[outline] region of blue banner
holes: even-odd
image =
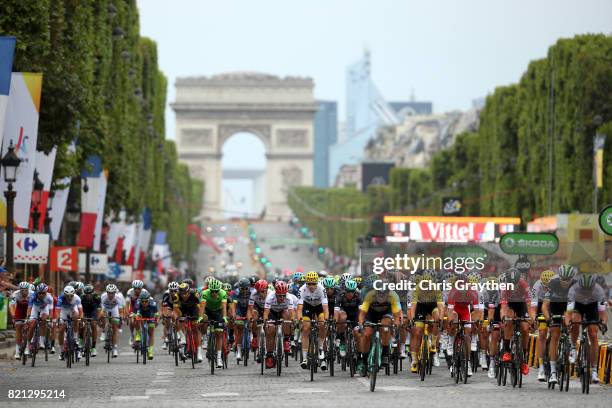
[[[16,38],[7,36],[8,37],[0,37],[0,95],[9,95],[13,60],[16,42]]]

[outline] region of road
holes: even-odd
[[[236,366],[232,355],[228,370],[218,370],[212,377],[206,363],[197,365],[195,370],[181,362],[177,368],[169,355],[156,345],[155,358],[146,365],[136,364],[135,356],[129,347],[127,328],[122,335],[119,357],[107,364],[104,356],[96,357],[89,368],[80,363],[69,369],[53,355],[47,363],[42,361],[34,368],[9,360],[0,361],[0,407],[33,406],[91,407],[104,406],[156,407],[235,406],[245,403],[271,408],[276,407],[315,405],[322,407],[335,407],[416,405],[430,408],[480,406],[486,404],[497,407],[543,408],[550,406],[570,407],[575,406],[598,407],[609,406],[612,395],[612,386],[592,386],[590,396],[581,395],[578,381],[572,380],[569,393],[548,390],[535,380],[533,368],[522,389],[500,388],[481,371],[475,374],[467,384],[455,385],[445,367],[435,368],[432,376],[422,382],[414,375],[407,372],[407,364],[398,375],[385,376],[380,374],[375,394],[369,391],[369,382],[363,377],[350,378],[348,373],[337,370],[335,378],[319,371],[313,383],[309,381],[308,371],[301,369],[294,360],[279,378],[273,370],[268,370],[261,377],[258,366]],[[254,227],[264,253],[271,258],[275,267],[295,269],[297,265],[309,269],[320,270],[322,266],[305,247],[293,253],[288,245],[283,249],[272,250],[267,240],[273,237],[296,237],[288,224],[255,223]],[[247,277],[255,270],[250,261],[245,228],[237,224],[226,223],[227,231],[221,232],[217,224],[212,234],[236,237],[235,258],[245,264],[239,274]],[[7,394],[10,389],[64,389],[68,400],[42,401],[32,404],[28,401],[8,401]],[[198,253],[198,263],[220,267],[220,255],[210,258],[211,250],[206,248]],[[160,337],[159,329],[155,339]]]

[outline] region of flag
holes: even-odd
[[[144,259],[148,251],[151,235],[152,217],[150,208],[145,208],[143,212],[141,217],[142,221],[136,246],[135,252],[134,267],[138,270],[143,270],[140,266],[144,267]]]
[[[12,65],[16,41],[16,37],[0,37],[0,139],[1,141],[4,129],[4,122],[9,96],[12,71]]]
[[[40,215],[39,224],[31,227],[38,231],[44,231],[44,226],[48,204],[49,194],[51,189],[51,185],[55,159],[56,155],[56,148],[54,147],[48,155],[38,150],[36,154],[36,159],[35,168],[38,173],[39,180],[43,183],[43,190],[37,207]]]
[[[120,211],[118,216],[119,220],[118,221],[110,222],[110,227],[108,232],[106,241],[107,247],[107,254],[110,258],[114,256],[119,239],[124,233],[126,212],[124,211]],[[111,213],[110,219],[112,220],[115,216]]]
[[[12,184],[16,194],[14,205],[14,222],[17,227],[27,229],[29,222],[31,199],[35,164],[38,126],[42,83],[42,73],[13,73],[11,77],[10,90],[6,112],[6,119],[4,123],[4,131],[1,156],[4,157],[11,143],[15,148],[15,152],[22,161],[17,169],[16,182]],[[6,226],[6,202],[3,194],[0,198],[0,226]],[[7,186],[4,177],[0,177],[0,191],[7,191]]]
[[[71,177],[65,177],[59,181],[56,185],[64,188],[57,188],[54,193],[55,193],[51,210],[50,211],[51,222],[50,226],[51,234],[51,239],[56,240],[59,238],[60,231],[67,206],[68,194],[69,196]],[[76,141],[74,141],[68,146],[67,150],[70,155],[76,153]]]
[[[93,247],[99,209],[100,191],[103,187],[103,174],[100,156],[91,155],[87,160],[87,165],[89,168],[81,172],[82,183],[81,194],[81,224],[78,243],[77,245],[83,247]]]
[[[134,258],[134,248],[136,240],[136,234],[138,230],[138,224],[134,223],[130,223],[125,229],[123,238],[122,247],[123,256],[125,263],[123,264],[132,266]]]
[[[123,251],[124,251],[123,245],[125,236],[121,235],[117,240],[114,253],[114,259],[117,264],[122,265],[124,262],[124,255]]]
[[[594,139],[594,179],[596,188],[603,188],[603,180],[604,156],[605,136],[601,134],[597,134]]]
[[[104,215],[105,199],[107,186],[108,174],[108,170],[103,170],[100,176],[99,184],[98,204],[96,216],[96,222],[94,232],[93,250],[97,252],[100,250],[100,245],[102,233],[103,219]]]

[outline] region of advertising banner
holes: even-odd
[[[31,264],[45,264],[48,262],[49,244],[49,236],[46,234],[24,233],[14,233],[14,263]],[[4,238],[6,243],[6,235]]]
[[[2,36],[0,39],[0,141],[2,138],[4,127],[4,123],[10,88],[12,69],[12,64],[16,42],[16,38],[12,36]]]
[[[90,273],[98,275],[107,275],[109,267],[108,260],[108,255],[101,253],[90,253]],[[86,273],[86,253],[80,252],[78,257],[79,273]]]
[[[50,256],[50,264],[49,262],[51,272],[67,272],[76,271],[78,268],[78,247],[61,247],[57,246],[52,248],[51,247]]]
[[[42,83],[42,73],[13,73],[11,78],[9,99],[6,114],[1,156],[4,157],[11,143],[15,148],[15,152],[22,161],[17,170],[16,181],[13,185],[16,195],[14,206],[14,222],[17,227],[28,229],[31,199],[36,156],[37,137]],[[6,204],[5,197],[0,195],[0,226],[6,226]],[[0,190],[4,192],[7,188],[4,177],[0,177]]]
[[[38,210],[40,217],[38,225],[33,227],[38,231],[44,231],[44,226],[49,197],[51,186],[56,154],[56,148],[54,148],[47,154],[40,151],[36,152],[35,168],[38,173],[39,180],[43,183],[43,191],[38,206]]]

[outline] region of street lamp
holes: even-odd
[[[39,210],[39,206],[42,200],[42,196],[44,187],[44,185],[39,178],[39,174],[35,169],[34,174],[33,186],[32,201],[32,206],[33,208],[31,216],[32,218],[32,230],[35,232],[39,230],[39,222],[41,214]]]
[[[51,235],[51,231],[50,227],[52,220],[51,216],[51,212],[53,208],[53,202],[55,194],[55,190],[54,192],[53,190],[49,192],[46,209],[45,215],[44,226],[44,232],[50,235]]]
[[[4,179],[8,186],[4,194],[7,204],[6,233],[7,231],[6,248],[7,257],[6,262],[6,268],[10,273],[14,272],[14,254],[13,256],[14,245],[13,241],[14,237],[14,202],[16,195],[12,185],[16,180],[17,170],[21,162],[21,160],[14,151],[12,139],[4,157],[0,161],[0,163],[4,171]]]

